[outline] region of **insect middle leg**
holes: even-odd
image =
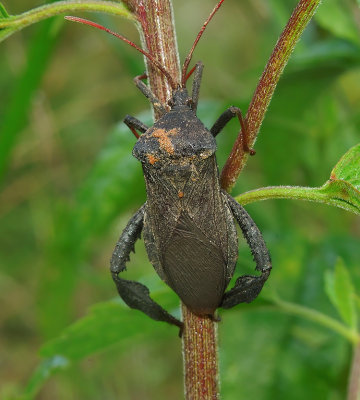
[[[130,220],[121,235],[116,245],[111,259],[110,268],[112,276],[117,288],[119,295],[130,308],[138,309],[146,314],[153,319],[170,323],[180,327],[180,334],[183,326],[182,322],[177,319],[170,314],[158,304],[151,299],[149,289],[138,282],[127,280],[119,277],[119,273],[123,272],[126,268],[126,263],[130,258],[130,252],[134,250],[135,243],[140,237],[143,225],[145,210],[145,205],[143,205]]]
[[[237,117],[240,123],[241,128],[242,142],[244,151],[250,153],[250,155],[254,155],[256,153],[255,150],[249,147],[249,140],[248,129],[244,118],[243,118],[241,110],[237,107],[231,106],[221,114],[210,130],[210,131],[215,138],[220,131],[221,131],[232,118]]]
[[[249,303],[255,299],[259,294],[264,284],[268,278],[272,268],[270,255],[262,235],[255,223],[245,209],[228,194],[223,192],[226,197],[233,214],[238,223],[247,242],[251,250],[256,266],[256,270],[261,271],[261,276],[255,276],[247,275],[239,277],[236,281],[235,285],[232,289],[225,293],[221,305],[222,308],[230,308],[240,303],[245,302]]]

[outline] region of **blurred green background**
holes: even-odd
[[[61,367],[67,360],[53,357],[59,351],[55,341],[42,345],[61,334],[68,325],[82,319],[62,336],[63,352],[76,361],[44,383],[36,399],[109,399],[183,399],[181,347],[176,328],[152,321],[137,311],[130,311],[119,302],[108,269],[109,259],[118,236],[132,214],[146,200],[140,164],[130,155],[136,139],[121,122],[126,114],[136,115],[145,122],[152,123],[147,101],[135,87],[131,79],[144,71],[143,57],[123,43],[101,32],[67,22],[58,17],[26,29],[0,44],[0,168],[2,175],[0,198],[0,399],[17,399],[44,356]],[[321,186],[328,178],[331,170],[341,156],[360,139],[360,10],[355,0],[325,0],[299,43],[275,93],[255,147],[258,155],[251,157],[232,195],[263,186],[276,185]],[[337,334],[316,324],[262,305],[260,297],[253,305],[242,305],[230,311],[219,311],[223,321],[219,324],[221,389],[223,399],[344,399],[351,358],[351,345]],[[308,306],[336,318],[337,314],[324,291],[324,273],[332,271],[339,256],[348,269],[354,286],[359,287],[360,227],[359,218],[342,210],[307,202],[284,200],[271,200],[246,206],[262,231],[272,255],[274,269],[262,297],[275,292],[283,299]],[[227,0],[201,40],[194,56],[205,64],[199,111],[201,118],[209,127],[226,107],[233,105],[246,109],[267,60],[296,2],[292,0]],[[203,22],[215,4],[214,1],[173,1],[180,54],[183,59]],[[143,242],[138,242],[127,275],[147,283],[158,300],[178,314],[178,300],[159,280],[146,258]],[[89,13],[87,16],[139,42],[136,29],[127,21]],[[223,165],[238,131],[238,123],[234,120],[217,139],[219,164]],[[12,15],[44,3],[39,0],[9,0],[2,3]],[[238,273],[251,272],[254,266],[247,246],[240,240]],[[41,368],[30,383],[42,381]],[[83,333],[76,336],[80,325]]]

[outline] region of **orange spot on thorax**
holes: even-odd
[[[148,160],[151,165],[155,164],[158,160],[159,162],[159,159],[155,157],[155,156],[151,154],[147,154],[147,156]]]
[[[158,129],[153,132],[152,131],[152,136],[159,139],[159,144],[160,148],[170,154],[174,154],[174,147],[169,136],[178,134],[178,130],[179,129],[175,128],[168,131],[166,131],[163,129]]]

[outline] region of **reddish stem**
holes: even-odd
[[[273,51],[257,86],[247,113],[246,120],[248,131],[248,146],[251,148],[254,144],[266,111],[282,72],[300,36],[315,12],[321,0],[300,0],[297,6],[293,12]],[[242,143],[242,136],[239,134],[221,174],[221,187],[230,192],[247,160],[249,153],[245,152]]]
[[[133,13],[137,21],[142,43],[142,47],[150,53],[169,73],[175,82],[180,82],[180,67],[173,21],[172,8],[170,0],[123,0]],[[147,75],[149,78],[149,84],[154,94],[163,104],[167,104],[168,100],[171,98],[172,88],[165,76],[152,63],[145,59],[147,67]],[[155,112],[155,121],[159,116]]]
[[[211,400],[218,400],[218,384],[217,349],[217,339],[215,322],[206,317],[200,317],[194,314],[183,305],[182,308],[183,319],[185,324],[183,335],[183,352],[185,379],[185,396],[187,400],[198,400],[202,399]]]

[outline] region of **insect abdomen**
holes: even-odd
[[[194,312],[202,315],[209,314],[213,314],[220,303],[226,286],[226,261],[223,256],[223,251],[216,244],[212,243],[196,225],[189,215],[183,212],[180,216],[173,232],[166,245],[162,250],[162,260],[163,270],[169,285],[179,296],[186,305]]]

